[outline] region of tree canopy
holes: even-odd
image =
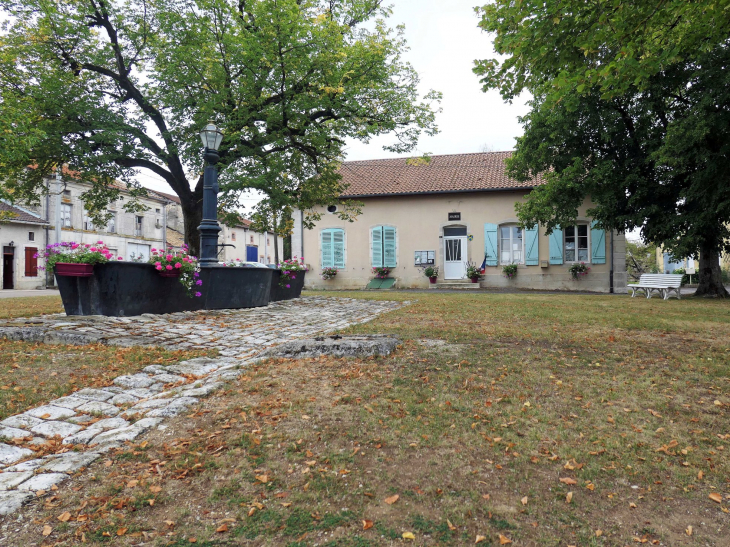
[[[639,228],[645,241],[660,244],[677,257],[700,255],[700,294],[727,295],[720,282],[719,253],[730,251],[730,74],[726,68],[730,59],[730,4],[726,1],[603,2],[587,3],[573,0],[559,3],[498,1],[481,9],[481,28],[496,33],[495,50],[505,57],[477,62],[475,70],[481,77],[485,89],[497,88],[508,101],[525,90],[532,94],[531,111],[521,120],[525,130],[507,167],[511,176],[523,180],[540,171],[549,182],[533,191],[517,213],[524,224],[542,223],[549,229],[574,222],[580,205],[589,197],[593,207],[588,211],[604,228],[622,231]]]
[[[308,193],[323,204],[336,200],[342,190],[334,165],[341,159],[346,137],[366,141],[373,136],[392,132],[395,138],[390,150],[407,151],[414,147],[421,132],[435,133],[435,91],[419,98],[417,73],[401,58],[406,46],[401,30],[387,27],[388,9],[378,0],[160,0],[148,2],[0,0],[6,19],[0,38],[0,123],[7,128],[0,154],[0,179],[6,181],[0,192],[15,199],[32,199],[40,193],[42,177],[63,163],[93,186],[86,196],[88,208],[100,215],[117,190],[108,183],[115,178],[133,185],[135,170],[145,169],[164,179],[181,199],[187,240],[196,248],[202,203],[202,157],[198,131],[211,119],[225,132],[220,151],[220,182],[225,202],[234,203],[237,193],[250,187],[271,191],[260,165],[286,165],[293,201]]]

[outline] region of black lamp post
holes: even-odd
[[[224,134],[211,121],[200,133],[200,137],[205,148],[204,155],[206,162],[204,170],[203,207],[203,219],[199,227],[200,237],[200,266],[212,266],[217,264],[218,234],[221,230],[217,218],[217,196],[218,192],[217,171],[216,165],[219,159],[218,150]]]

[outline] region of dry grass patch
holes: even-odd
[[[134,373],[151,364],[171,364],[181,360],[202,356],[215,356],[217,351],[187,351],[140,347],[123,348],[103,345],[78,346],[64,345],[54,345],[8,340],[0,337],[0,420],[61,396],[67,395],[79,388],[109,386],[114,378],[123,374]]]
[[[194,538],[197,545],[338,546],[401,545],[412,534],[417,545],[455,545],[480,544],[616,546],[635,544],[725,546],[730,507],[729,333],[730,313],[725,303],[696,301],[652,302],[605,297],[496,295],[408,295],[414,304],[351,330],[361,332],[398,332],[405,344],[390,358],[354,359],[274,360],[259,365],[191,415],[174,419],[139,443],[115,454],[31,510],[11,538],[19,544],[74,545],[189,545]],[[40,536],[45,525],[53,529],[48,537]]]
[[[12,319],[22,317],[32,317],[42,315],[60,313],[64,311],[60,296],[41,296],[39,297],[25,297],[0,299],[0,320]]]

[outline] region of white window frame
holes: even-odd
[[[73,205],[68,203],[62,203],[60,212],[61,220],[61,226],[63,227],[72,228],[73,226],[72,220],[73,210]]]
[[[89,215],[89,212],[85,209],[84,208],[83,219],[83,225],[82,223],[83,230],[90,231],[95,231],[96,229]]]
[[[562,227],[563,237],[563,258],[564,262],[569,264],[580,263],[590,264],[592,251],[591,240],[591,227],[590,223],[580,221],[571,226]],[[578,230],[579,226],[586,226],[586,242],[587,246],[586,250],[587,260],[580,260],[578,257],[578,251],[580,250],[578,246],[579,241]],[[573,238],[576,238],[575,259],[573,260],[568,260],[567,255],[567,231],[571,228],[575,229]]]
[[[108,221],[107,220],[106,231],[109,233],[117,233],[117,229],[116,225],[117,219],[117,215],[115,211],[108,211],[112,214]]]
[[[134,235],[137,237],[142,237],[143,235],[143,223],[144,217],[140,215],[135,215],[134,218]]]
[[[513,246],[513,237],[514,233],[513,228],[519,228],[518,224],[510,223],[506,223],[498,225],[498,243],[499,265],[505,265],[518,264],[525,265],[525,230],[521,228],[521,247],[520,251],[521,257],[521,261],[514,261],[513,256],[514,251]],[[503,261],[502,258],[503,247],[502,228],[510,228],[510,236],[509,240],[510,244],[509,249],[511,260],[508,262]]]

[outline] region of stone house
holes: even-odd
[[[322,218],[311,231],[302,229],[302,212],[296,212],[291,253],[304,257],[314,272],[305,278],[307,288],[362,289],[374,278],[372,267],[388,267],[399,288],[424,288],[430,285],[423,272],[428,265],[439,267],[439,286],[469,286],[465,273],[468,264],[485,265],[485,272],[478,286],[485,288],[507,288],[550,290],[584,290],[600,292],[626,292],[625,235],[598,229],[587,215],[588,201],[580,208],[576,224],[555,230],[548,236],[542,226],[523,231],[519,226],[514,207],[535,187],[543,183],[540,177],[527,184],[506,177],[504,162],[511,152],[480,153],[433,156],[429,162],[395,159],[344,162],[339,172],[348,190],[340,197],[363,202],[363,213],[352,223],[337,218],[337,204],[321,208]],[[575,281],[567,269],[575,262],[586,262],[591,272]],[[325,281],[317,275],[325,267],[338,268],[335,278]],[[510,264],[517,265],[518,275],[510,280],[503,275],[502,267]]]
[[[5,220],[0,221],[0,245],[3,251],[0,275],[2,282],[0,289],[4,290],[19,289],[39,289],[45,287],[45,275],[42,270],[38,270],[38,261],[35,256],[45,245],[45,235],[47,231],[48,223],[40,216],[25,208],[0,200],[0,212]]]

